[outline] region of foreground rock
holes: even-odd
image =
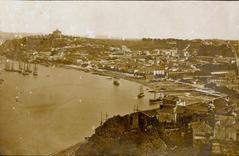
[[[166,144],[161,140],[157,131],[145,132],[138,129],[129,130],[128,123],[127,119],[123,117],[117,116],[110,119],[96,130],[95,134],[89,138],[88,143],[83,145],[76,151],[76,155],[138,155],[150,153],[157,153],[161,152],[167,148]]]
[[[187,147],[183,146],[179,148],[174,145],[167,144],[167,142],[163,141],[162,134],[162,130],[157,123],[153,124],[146,128],[132,128],[130,125],[129,115],[124,116],[116,116],[107,120],[103,125],[98,127],[93,135],[89,139],[88,137],[87,143],[74,146],[58,153],[54,155],[57,156],[65,155],[84,156],[105,155],[109,156],[113,155],[122,156],[126,156],[130,155],[131,156],[150,155],[154,156],[161,155],[194,155],[194,152],[191,147]]]

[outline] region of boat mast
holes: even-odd
[[[138,102],[136,105],[136,112],[138,112],[139,111]]]
[[[5,64],[5,69],[7,69],[7,61]]]
[[[21,65],[20,61],[18,62],[19,66],[19,70],[21,70]]]
[[[27,63],[27,71],[29,71],[29,63]]]
[[[102,113],[101,111],[101,116],[100,125],[104,124],[103,123],[102,118]]]
[[[141,94],[144,93],[143,86],[141,84],[140,88],[140,92]]]
[[[144,93],[144,90],[142,85],[140,88],[140,92],[143,93]]]
[[[37,72],[37,68],[35,63],[34,70],[34,72]]]
[[[106,113],[106,120],[104,121],[107,121],[108,117],[107,111]]]
[[[14,63],[12,62],[11,70],[14,70]]]

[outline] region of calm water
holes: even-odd
[[[38,66],[39,75],[35,77],[31,75],[26,76],[16,73],[7,72],[0,70],[0,78],[5,79],[4,83],[0,87],[0,150],[7,154],[49,154],[63,149],[81,141],[87,136],[89,136],[94,132],[94,128],[100,125],[101,111],[104,115],[104,120],[106,111],[110,117],[117,114],[125,114],[133,111],[134,106],[138,105],[140,109],[144,109],[148,107],[149,92],[143,99],[136,99],[139,88],[138,84],[121,79],[118,87],[113,85],[111,80],[104,77],[69,69],[57,68]],[[15,96],[19,96],[19,102],[16,102]],[[3,68],[3,64],[1,64],[1,69]]]

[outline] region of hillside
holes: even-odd
[[[170,39],[153,39],[131,40],[107,39],[95,39],[78,37],[68,36],[63,36],[59,38],[55,38],[51,34],[47,35],[38,35],[12,39],[10,35],[4,38],[5,42],[0,48],[0,52],[1,54],[14,59],[19,58],[21,59],[34,52],[47,52],[58,51],[63,48],[67,51],[69,58],[75,59],[77,58],[76,53],[86,53],[92,56],[92,59],[94,59],[107,56],[107,52],[111,50],[110,48],[119,48],[126,47],[133,52],[146,51],[152,51],[156,49],[176,49],[180,52],[184,51],[187,47],[187,51],[191,53],[197,53],[198,56],[211,56],[220,55],[226,57],[230,57],[235,55],[231,52],[231,48],[227,45],[228,41],[220,40],[192,40]],[[230,43],[235,44],[234,41]]]

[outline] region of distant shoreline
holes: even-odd
[[[153,87],[148,84],[148,83],[144,81],[146,80],[138,79],[124,75],[123,73],[117,72],[112,71],[103,69],[104,70],[100,71],[96,69],[92,70],[86,68],[78,67],[78,69],[76,65],[71,66],[73,65],[61,65],[57,67],[68,69],[73,69],[81,71],[92,74],[102,76],[107,76],[112,78],[112,79],[116,78],[114,79],[122,79],[137,83],[151,89],[153,89]]]

